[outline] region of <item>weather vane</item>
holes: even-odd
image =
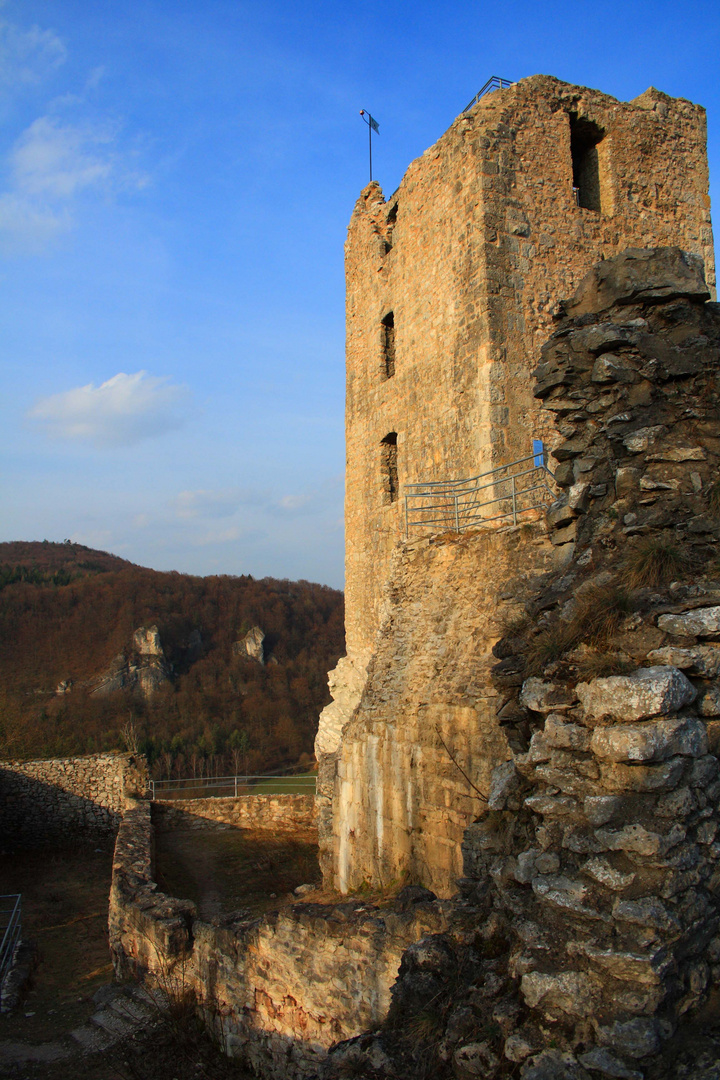
[[[374,119],[370,113],[363,109],[360,110],[360,115],[368,126],[369,136],[369,156],[370,182],[372,182],[372,134],[373,130],[377,133],[379,133],[379,127],[378,122]]]

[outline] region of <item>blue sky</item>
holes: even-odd
[[[358,109],[369,109],[381,124],[374,146],[374,171],[389,196],[409,163],[437,139],[492,73],[513,79],[544,72],[630,100],[651,85],[707,106],[713,203],[717,203],[720,168],[720,5],[714,2],[554,2],[342,4],[228,0],[8,0],[0,6],[0,539],[75,539],[148,566],[198,573],[250,573],[342,584],[343,398],[344,380],[343,241],[354,201],[367,179],[367,134]]]

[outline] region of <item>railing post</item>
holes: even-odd
[[[456,494],[454,497],[454,503],[455,525],[455,531],[458,532],[460,531],[459,522],[458,501],[458,497]]]
[[[238,782],[237,784],[238,778],[236,774],[234,777],[234,797],[237,798],[238,792]]]
[[[408,498],[407,493],[404,497],[405,507],[405,522],[406,540],[410,539],[409,538],[409,534],[408,511]]]
[[[154,780],[150,780],[151,796],[151,801],[155,801],[155,784]]]
[[[513,518],[513,525],[517,525],[517,514],[516,491],[515,477],[514,474],[511,478],[512,496]]]

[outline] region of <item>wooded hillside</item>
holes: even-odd
[[[77,544],[0,543],[0,757],[55,756],[100,751],[123,746],[122,728],[133,726],[157,776],[225,774],[241,771],[266,771],[310,760],[318,713],[329,699],[326,676],[344,650],[342,593],[310,582],[223,576],[201,577],[153,571]],[[157,625],[171,680],[149,697],[124,688],[103,697],[94,692],[98,678],[122,653],[129,654],[135,629]],[[238,653],[233,647],[255,625],[264,630],[265,665]]]

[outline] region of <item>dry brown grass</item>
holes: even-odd
[[[623,618],[631,609],[630,597],[625,589],[615,584],[586,589],[579,598],[573,617],[566,622],[559,620],[536,636],[530,643],[527,653],[528,671],[538,673],[548,664],[559,659],[569,650],[584,642],[596,648],[603,646],[619,628]]]
[[[716,481],[707,489],[708,504],[710,512],[716,516],[720,516],[720,481]]]
[[[692,562],[679,546],[667,537],[662,535],[644,537],[626,556],[620,568],[621,580],[628,589],[659,586],[665,584],[686,573]]]
[[[631,661],[610,653],[598,653],[587,654],[577,665],[578,676],[581,681],[589,681],[595,678],[601,678],[611,676],[628,674],[636,669],[638,665]]]

